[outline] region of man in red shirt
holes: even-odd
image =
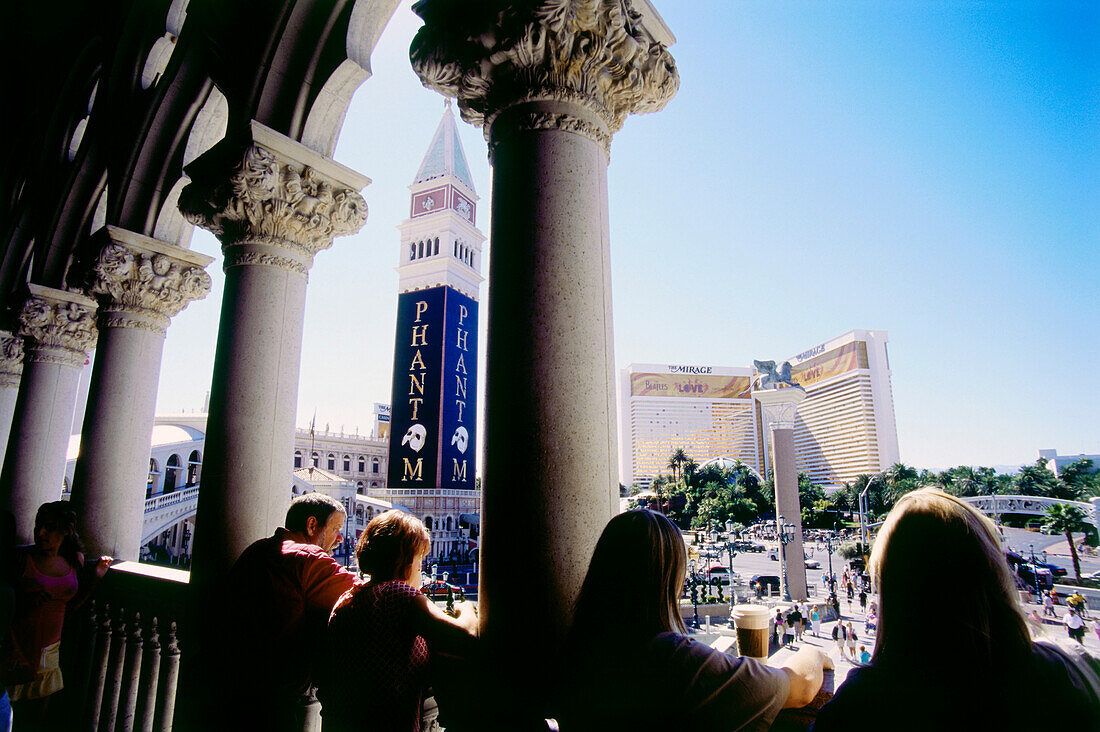
[[[339,501],[318,492],[295,497],[287,512],[285,524],[270,537],[254,542],[240,556],[229,573],[226,593],[228,602],[223,653],[232,723],[242,725],[240,729],[300,730],[308,707],[313,701],[312,688],[314,664],[321,653],[325,630],[331,610],[341,595],[355,584],[357,577],[334,561],[330,552],[341,542],[346,513]]]

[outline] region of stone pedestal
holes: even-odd
[[[504,17],[485,13],[454,14],[445,0],[429,0],[416,6],[426,23],[412,43],[412,64],[426,86],[457,99],[463,120],[484,127],[494,170],[488,300],[485,441],[479,606],[483,642],[500,668],[509,668],[506,696],[528,700],[527,713],[538,713],[553,666],[553,651],[564,634],[597,538],[617,508],[617,463],[606,167],[611,139],[629,113],[657,111],[675,94],[679,78],[665,46],[674,40],[653,11],[644,21],[617,0],[563,3],[557,18],[538,2]],[[542,664],[521,663],[516,639],[534,635],[549,653]],[[525,592],[515,592],[516,577],[524,577]]]
[[[223,245],[225,279],[197,513],[192,582],[207,585],[225,573],[248,544],[269,535],[283,522],[289,501],[307,274],[317,253],[331,246],[334,237],[356,233],[366,221],[366,204],[357,191],[369,183],[369,179],[254,121],[249,145],[227,138],[187,167],[193,182],[181,192],[180,207],[188,220],[215,233]]]
[[[771,434],[772,464],[775,488],[776,513],[795,526],[793,539],[786,545],[780,545],[786,564],[785,583],[791,599],[797,601],[807,600],[807,590],[804,549],[798,489],[798,480],[793,432],[798,404],[806,397],[805,392],[797,388],[783,388],[756,391],[752,394],[761,405],[764,419]]]
[[[80,519],[80,533],[89,556],[101,554],[137,561],[142,533],[144,498],[149,467],[149,448],[164,340],[169,320],[190,302],[207,296],[212,281],[204,269],[213,258],[115,227],[106,227],[106,244],[95,263],[90,278],[91,292],[99,296],[99,335],[82,432],[80,456],[75,469],[72,501]]]
[[[6,331],[0,331],[0,466],[2,466],[9,437],[21,379],[23,364],[23,340]]]
[[[31,540],[37,508],[44,502],[58,500],[61,494],[80,372],[96,342],[95,314],[98,304],[85,295],[29,284],[30,295],[20,312],[18,335],[24,339],[24,365],[0,482],[0,500],[14,513],[18,537],[27,543]]]

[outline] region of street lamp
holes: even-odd
[[[691,595],[693,606],[693,627],[699,630],[698,606],[697,591],[696,564],[695,560],[691,560],[689,564],[689,568],[691,579]]]
[[[1042,598],[1039,580],[1039,574],[1034,551],[1033,544],[1028,544],[1031,562],[1031,573],[1032,573],[1036,591],[1036,598]]]
[[[881,479],[882,473],[871,476],[863,490],[859,495],[858,502],[860,523],[861,541],[861,556],[866,552],[867,540],[865,521],[865,499],[868,492],[875,479]]]
[[[829,572],[829,584],[831,593],[835,593],[836,583],[835,576],[833,572],[832,556],[833,552],[833,541],[836,541],[837,529],[839,522],[834,523],[834,530],[832,534],[826,534],[826,542],[828,554]]]
[[[781,567],[783,598],[784,601],[791,601],[789,589],[787,566],[787,561],[785,547],[793,540],[795,531],[795,526],[789,523],[785,523],[784,517],[780,514],[777,518],[777,537],[781,543],[780,550]]]
[[[734,580],[733,561],[735,553],[732,541],[733,525],[733,521],[726,521],[726,527],[727,531],[726,546],[729,568],[730,596],[730,600],[731,608],[736,602],[736,596],[734,587]],[[731,624],[732,622],[732,614],[731,616]]]

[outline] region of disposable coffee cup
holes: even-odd
[[[768,639],[770,616],[768,609],[758,605],[738,605],[733,607],[732,614],[737,636],[738,655],[762,660],[766,660],[768,656]]]

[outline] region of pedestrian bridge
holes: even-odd
[[[1092,503],[1034,496],[1014,495],[985,495],[963,498],[961,500],[973,506],[984,514],[991,516],[1010,514],[1045,516],[1049,507],[1058,504],[1064,504],[1079,507],[1084,513],[1087,520],[1100,530],[1100,498],[1092,499]]]
[[[143,525],[141,542],[142,546],[151,541],[164,531],[169,529],[177,523],[194,516],[196,512],[199,488],[198,484],[172,492],[158,495],[145,500]]]

